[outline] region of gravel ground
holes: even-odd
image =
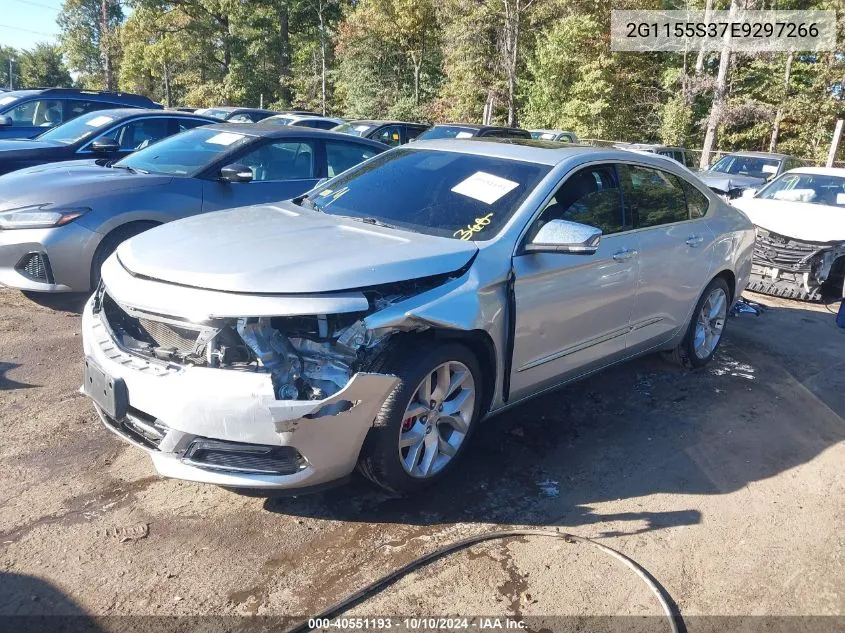
[[[38,305],[16,291],[0,290],[0,521],[0,614],[181,615],[311,615],[387,572],[456,538],[511,526],[559,528],[613,546],[645,567],[669,592],[684,615],[845,615],[845,334],[827,308],[752,296],[771,306],[762,316],[732,319],[717,359],[701,372],[682,371],[653,356],[607,371],[490,420],[477,434],[467,458],[448,484],[408,499],[387,498],[361,481],[311,497],[265,499],[249,497],[214,487],[158,478],[147,456],[106,431],[78,390],[82,361],[79,315],[72,300]],[[353,614],[538,616],[659,615],[658,601],[632,572],[589,546],[528,537],[477,545],[412,574],[354,609]]]

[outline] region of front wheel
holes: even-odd
[[[721,341],[728,314],[730,291],[725,280],[719,277],[712,280],[704,291],[695,308],[689,325],[684,337],[676,348],[667,353],[668,358],[677,364],[690,368],[697,368],[706,365],[713,357]]]
[[[445,476],[463,452],[480,416],[482,387],[482,374],[474,354],[464,345],[449,343],[432,347],[414,346],[390,355],[379,368],[380,373],[395,374],[401,381],[383,405],[365,441],[359,460],[359,470],[369,479],[393,494],[406,494],[430,485]]]

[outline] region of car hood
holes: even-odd
[[[55,142],[24,139],[9,139],[5,140],[0,140],[0,159],[6,158],[18,154],[32,154],[37,153],[43,150],[62,146],[62,144]]]
[[[390,229],[303,209],[290,203],[271,205],[259,205],[201,215],[169,223],[135,237],[120,246],[116,254],[122,265],[132,274],[178,284],[207,289],[245,293],[293,294],[332,292],[419,278],[456,271],[468,263],[478,250],[472,242]]]
[[[696,172],[697,176],[709,187],[726,193],[732,190],[740,190],[753,187],[759,187],[766,183],[766,179],[743,175],[727,174],[719,172],[708,171]]]
[[[140,187],[146,187],[164,184],[170,181],[172,177],[147,174],[134,174],[126,170],[103,167],[96,164],[95,160],[84,160],[47,164],[23,169],[0,176],[0,211],[29,204],[40,204],[47,203],[64,204],[109,193]]]
[[[818,242],[845,241],[845,208],[808,203],[754,198],[738,198],[731,203],[746,214],[755,225],[783,236],[805,241]]]

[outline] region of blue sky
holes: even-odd
[[[0,0],[0,44],[21,49],[29,49],[39,42],[56,43],[59,30],[55,22],[64,0]]]

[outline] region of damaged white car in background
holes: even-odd
[[[754,232],[745,216],[722,202],[684,169],[660,158],[611,149],[558,147],[531,141],[423,141],[379,155],[293,201],[237,209],[171,223],[125,242],[103,267],[101,284],[82,316],[86,364],[84,388],[108,428],[147,452],[162,475],[242,488],[307,490],[342,481],[356,468],[385,489],[405,494],[445,476],[461,456],[481,419],[527,398],[627,358],[659,350],[691,368],[707,364],[719,345],[731,304],[745,288],[750,271]]]
[[[749,290],[790,298],[808,300],[845,297],[845,168],[800,168],[784,173],[760,191],[751,190],[744,196],[733,201],[733,205],[742,210],[758,228]]]

